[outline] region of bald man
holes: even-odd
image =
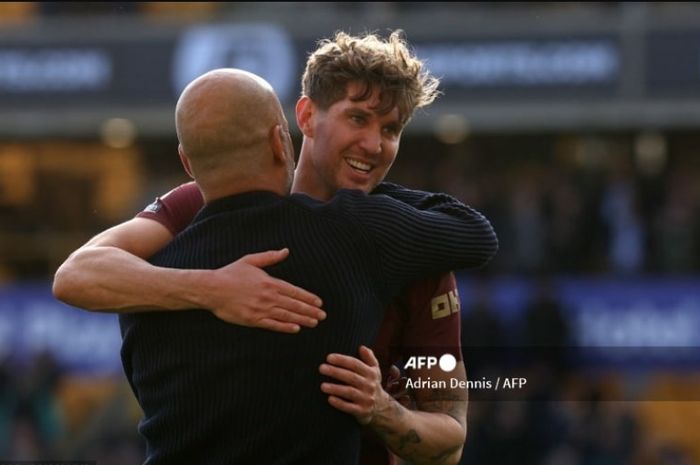
[[[221,197],[251,190],[268,190],[284,196],[289,193],[294,175],[294,151],[282,108],[273,90],[266,81],[256,75],[240,70],[215,70],[197,79],[185,89],[176,107],[176,127],[179,143],[178,151],[185,170],[197,182],[206,203]],[[266,151],[271,152],[272,156],[260,157]]]
[[[183,92],[177,104],[176,119],[180,159],[201,190],[205,204],[190,226],[149,261],[158,267],[213,270],[252,252],[289,247],[290,258],[268,269],[269,274],[311,291],[322,298],[328,317],[314,329],[293,335],[228,324],[209,313],[194,309],[177,312],[138,312],[119,315],[123,338],[122,357],[125,373],[145,414],[138,429],[147,441],[147,464],[356,464],[359,456],[360,426],[353,416],[334,408],[319,387],[325,379],[318,368],[329,353],[355,355],[358,349],[377,368],[378,363],[366,346],[374,340],[386,306],[409,281],[428,273],[482,265],[494,255],[497,245],[492,227],[482,215],[448,196],[413,191],[385,183],[372,197],[355,190],[342,190],[325,204],[302,194],[289,195],[294,163],[292,144],[280,103],[268,83],[257,76],[238,70],[214,70],[193,81]]]

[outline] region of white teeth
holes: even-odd
[[[351,159],[346,159],[347,163],[354,168],[364,171],[368,171],[372,168],[371,165],[355,160]]]

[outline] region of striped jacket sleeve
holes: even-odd
[[[481,213],[446,194],[425,192],[407,189],[394,184],[383,183],[370,196],[357,191],[345,191],[348,213],[366,234],[380,258],[383,280],[394,280],[397,286],[427,274],[459,269],[483,267],[492,259],[498,248],[498,241],[492,225]]]

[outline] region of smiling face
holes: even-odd
[[[396,158],[403,126],[401,122],[398,108],[394,107],[387,113],[379,113],[380,93],[375,88],[366,100],[354,101],[353,97],[360,95],[364,89],[359,83],[352,82],[347,85],[346,97],[321,110],[309,97],[302,97],[297,107],[298,124],[305,134],[294,186],[294,192],[304,192],[320,200],[328,200],[339,188],[358,189],[368,192],[383,180]]]

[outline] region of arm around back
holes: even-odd
[[[134,218],[100,233],[70,255],[58,269],[54,277],[53,292],[56,298],[71,305],[89,310],[123,309],[146,306],[148,295],[143,293],[152,285],[148,280],[155,277],[153,267],[145,260],[172,241],[173,236],[165,226],[153,220],[141,218]]]
[[[56,272],[53,285],[54,296],[68,304],[88,310],[116,312],[185,310],[200,308],[210,310],[217,318],[230,323],[289,333],[298,332],[301,326],[313,327],[326,316],[321,309],[322,302],[318,297],[302,289],[268,275],[262,268],[283,261],[290,254],[287,249],[247,255],[228,265],[215,270],[185,270],[153,266],[145,260],[169,243],[173,237],[167,228],[156,221],[143,218],[134,218],[99,234],[72,254]]]
[[[407,189],[397,185],[384,183],[372,195],[366,196],[358,191],[346,191],[345,198],[348,202],[347,211],[352,212],[354,220],[363,226],[382,261],[383,277],[399,287],[416,278],[443,271],[485,266],[494,256],[498,248],[498,241],[494,230],[487,218],[477,211],[446,194],[437,194]]]

